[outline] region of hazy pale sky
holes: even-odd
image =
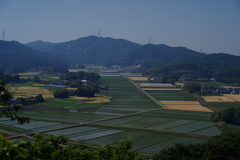
[[[2,30],[5,29],[5,40],[15,40],[24,43],[40,40],[52,42],[63,42],[91,35],[97,35],[100,29],[102,37],[108,37],[126,39],[137,43],[144,44],[148,43],[150,37],[153,44],[165,44],[171,46],[183,46],[197,51],[201,51],[207,53],[220,53],[218,52],[240,55],[240,0],[0,0],[0,20],[1,40],[2,38]]]

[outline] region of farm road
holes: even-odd
[[[152,100],[162,108],[167,108],[165,106],[154,98],[145,91],[142,89],[135,83],[131,80],[129,80],[132,84],[142,92]]]

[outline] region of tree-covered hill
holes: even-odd
[[[41,40],[39,40],[25,44],[28,46],[36,50],[42,51],[40,50],[45,51],[43,50],[47,47],[49,47],[55,44],[56,43],[46,42],[45,42]]]
[[[35,47],[36,49],[40,49],[40,51],[46,52],[54,56],[56,56],[63,60],[67,63],[72,65],[81,64],[103,64],[116,61],[121,58],[125,56],[130,52],[140,47],[140,45],[126,40],[121,39],[105,38],[94,36],[87,36],[89,37],[85,37],[70,41],[61,43],[57,43],[49,46],[49,43],[45,43],[45,47],[43,47],[43,43],[39,43],[38,47],[37,44],[39,42],[25,44],[31,47]]]
[[[61,61],[57,59],[51,59],[43,55],[44,54],[24,45],[19,43],[20,42],[12,41],[0,41],[0,55],[1,59],[0,68],[10,73],[22,72],[31,69],[37,69],[52,66],[67,66],[66,64]]]
[[[220,82],[233,83],[239,83],[240,81],[240,57],[238,56],[231,55],[229,54],[220,53],[216,54],[210,54],[197,59],[188,60],[188,61],[181,62],[166,66],[161,66],[150,68],[143,70],[143,73],[146,75],[158,76],[165,75],[171,75],[176,74],[174,75],[189,77],[190,79],[205,78],[216,78],[216,80]]]
[[[148,44],[144,45],[137,44],[126,40],[120,39],[106,38],[94,36],[89,36],[70,41],[61,43],[52,43],[40,41],[36,41],[31,43],[25,44],[31,47],[40,51],[48,53],[49,55],[56,56],[63,60],[67,63],[71,65],[80,64],[118,64],[122,65],[145,64],[158,65],[163,64],[167,64],[202,57],[206,54],[201,53],[182,47],[171,47],[163,44],[159,45]]]
[[[120,63],[125,64],[137,64],[152,65],[156,65],[169,64],[177,62],[185,61],[187,60],[199,58],[204,56],[207,54],[197,52],[186,48],[184,47],[172,47],[165,45],[162,44],[160,45],[146,44],[137,49],[130,53],[125,57],[120,60]]]

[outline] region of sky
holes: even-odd
[[[51,42],[63,42],[92,35],[98,36],[99,30],[101,37],[110,37],[118,39],[124,39],[141,44],[148,44],[150,39],[152,44],[165,44],[171,46],[182,46],[197,51],[207,53],[228,53],[240,56],[240,0],[0,0],[0,39],[3,39],[2,32],[4,30],[5,35],[3,40],[10,41],[14,40],[24,44],[31,41],[41,40]]]

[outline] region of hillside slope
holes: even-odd
[[[43,51],[48,53],[54,56],[58,56],[59,58],[63,60],[67,63],[72,65],[79,64],[102,64],[117,61],[118,59],[123,57],[130,52],[140,47],[140,45],[126,40],[121,39],[105,38],[93,36],[87,36],[89,37],[85,37],[70,41],[61,43],[57,43],[53,45],[47,45],[39,47],[40,51]],[[29,44],[29,43],[25,45],[32,46],[34,43]]]
[[[207,54],[197,52],[183,47],[171,47],[163,44],[159,45],[147,44],[148,45],[143,45],[143,46],[130,53],[125,57],[120,60],[120,63],[125,64],[136,64],[155,65],[170,64],[172,63],[184,61],[198,58],[203,57]]]
[[[18,42],[14,41],[0,41],[0,55],[1,59],[0,68],[4,69],[5,71],[13,73],[17,72],[21,72],[26,70],[40,68],[47,67],[55,65],[56,66],[68,66],[64,63],[56,59],[50,59],[46,57],[42,53],[24,45]]]

